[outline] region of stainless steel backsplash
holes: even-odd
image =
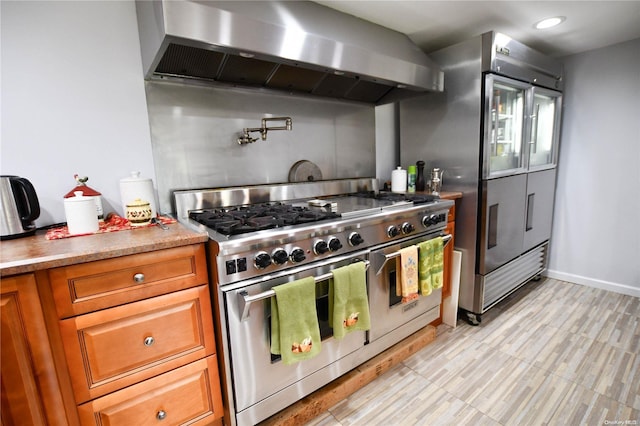
[[[305,97],[235,88],[204,87],[172,82],[157,82],[147,81],[146,91],[160,212],[174,212],[172,194],[173,190],[207,188],[287,182],[289,170],[298,160],[308,160],[318,164],[324,179],[333,179],[376,176],[375,110],[373,105]],[[290,116],[293,120],[292,131],[269,131],[266,141],[259,140],[252,144],[238,145],[236,141],[243,128],[259,127],[262,117]]]

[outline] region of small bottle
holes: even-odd
[[[415,193],[416,189],[416,166],[412,165],[408,167],[408,179],[407,192],[411,193]]]
[[[424,161],[418,161],[416,164],[417,168],[416,187],[416,191],[424,191],[425,189],[424,169],[425,163]]]

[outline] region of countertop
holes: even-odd
[[[45,231],[39,231],[33,236],[0,242],[0,277],[31,272],[39,270],[140,253],[186,245],[204,242],[208,240],[207,234],[194,232],[180,223],[167,225],[169,229],[164,230],[157,226],[148,227],[132,230],[127,230],[53,240],[45,240]]]
[[[439,196],[444,199],[454,200],[460,198],[462,198],[463,195],[462,192],[447,192],[444,191],[440,192]]]

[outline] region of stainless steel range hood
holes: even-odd
[[[404,35],[309,1],[229,1],[225,2],[185,0],[150,1],[141,0],[136,2],[144,71],[147,79],[167,78],[270,89],[379,104],[391,102],[429,91],[443,91],[443,71]]]

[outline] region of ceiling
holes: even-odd
[[[640,37],[640,1],[458,1],[352,0],[316,0],[315,2],[397,31],[405,34],[425,52],[429,53],[492,30],[501,32],[545,54],[556,57],[578,53],[611,45]],[[553,16],[563,16],[567,19],[556,27],[544,30],[536,30],[533,25],[540,20]]]

